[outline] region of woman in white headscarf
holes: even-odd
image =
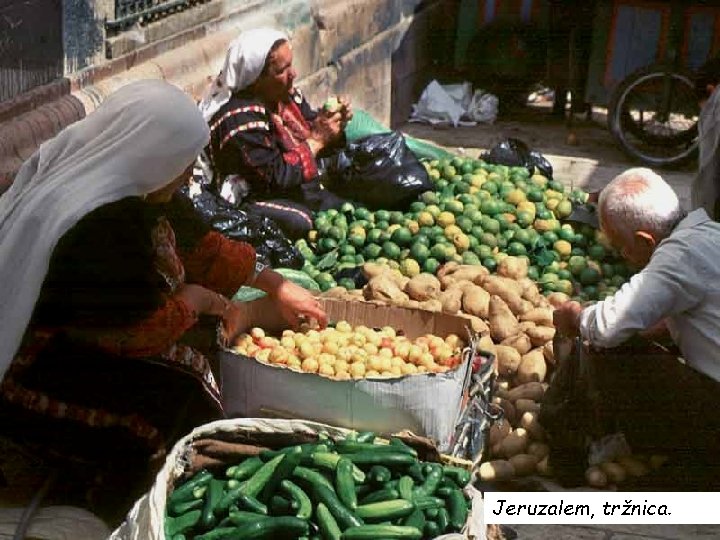
[[[314,111],[293,84],[296,76],[291,45],[286,35],[276,30],[261,28],[244,32],[230,45],[221,73],[212,84],[200,107],[211,131],[211,138],[206,154],[209,159],[215,181],[222,185],[223,195],[232,202],[245,204],[247,209],[272,218],[291,239],[303,237],[312,226],[311,211],[339,207],[344,201],[320,188],[316,158],[333,148],[344,144],[344,127],[353,115],[349,102],[342,97],[334,110]]]
[[[47,142],[23,165],[10,189],[0,197],[0,401],[6,433],[50,449],[55,453],[103,463],[111,468],[122,462],[125,477],[134,469],[144,472],[150,456],[161,456],[170,443],[196,425],[223,416],[218,388],[204,352],[187,344],[191,338],[207,337],[198,328],[213,328],[218,317],[230,332],[246,324],[242,311],[226,298],[248,283],[266,290],[291,323],[300,314],[326,322],[315,298],[269,269],[257,269],[253,247],[227,239],[203,223],[188,200],[174,193],[188,177],[192,164],[209,139],[208,127],[192,100],[177,88],[160,81],[142,81],[128,85],[111,96],[92,115],[72,125]],[[200,317],[212,324],[196,326]],[[209,351],[214,340],[205,340]]]

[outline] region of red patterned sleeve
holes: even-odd
[[[187,282],[198,284],[230,297],[242,286],[246,284],[254,273],[256,254],[254,248],[249,244],[228,239],[216,231],[209,231],[200,241],[192,251],[180,253],[185,269]]]
[[[163,306],[148,317],[134,326],[101,334],[97,339],[98,346],[104,350],[121,356],[132,357],[142,357],[159,355],[166,352],[189,329],[197,322],[197,313],[183,300],[176,297],[170,297]]]
[[[283,158],[286,163],[293,166],[300,166],[302,172],[303,180],[307,182],[311,181],[317,176],[318,172],[316,159],[307,143],[303,142],[290,151],[283,153]]]

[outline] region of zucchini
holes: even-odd
[[[195,475],[190,479],[172,492],[172,493],[168,499],[168,505],[191,501],[194,497],[194,490],[199,487],[202,487],[208,484],[213,477],[211,473],[206,470],[202,470]]]
[[[341,536],[341,531],[334,517],[325,504],[321,502],[316,506],[316,520],[322,536],[323,540],[340,540]]]
[[[296,517],[271,517],[247,523],[236,528],[234,538],[246,540],[258,540],[288,538],[295,538],[309,535],[309,526],[307,521]]]
[[[361,500],[361,504],[367,504],[391,500],[400,498],[399,493],[396,489],[389,488],[391,489],[383,489],[372,492]]]
[[[336,451],[341,454],[352,454],[362,452],[376,452],[403,453],[413,455],[413,457],[417,457],[417,452],[400,441],[400,444],[378,444],[355,441],[341,441],[336,444]]]
[[[395,499],[381,502],[365,504],[358,507],[356,511],[358,517],[365,520],[375,521],[392,520],[406,517],[415,510],[415,506],[413,502],[402,499]]]
[[[392,437],[390,440],[390,446],[395,448],[395,449],[409,453],[416,458],[418,457],[418,452],[413,448],[408,445],[400,439],[396,437]]]
[[[318,485],[322,485],[334,491],[333,485],[325,476],[318,472],[301,466],[295,468],[292,476],[305,482],[308,486],[313,487]]]
[[[426,475],[425,480],[422,485],[414,489],[415,496],[430,496],[434,494],[438,487],[443,477],[443,471],[441,465],[434,465]]]
[[[234,534],[237,529],[236,527],[218,527],[201,535],[194,537],[194,540],[231,540],[234,536]]]
[[[428,496],[418,497],[416,496],[413,501],[417,508],[424,510],[432,508],[438,509],[445,506],[445,500],[436,497]]]
[[[407,469],[407,474],[413,478],[415,482],[420,483],[424,482],[425,476],[422,470],[420,463],[416,463],[412,465]]]
[[[413,479],[409,476],[404,476],[399,479],[398,484],[398,490],[400,498],[410,501],[412,501],[413,497],[413,491],[414,483]]]
[[[254,497],[257,497],[271,478],[273,474],[282,461],[287,457],[283,454],[275,457],[260,467],[240,488],[244,494]]]
[[[439,511],[439,507],[432,507],[425,510],[424,511],[425,514],[428,519],[432,520],[436,520]]]
[[[441,534],[447,531],[449,526],[449,518],[448,511],[444,508],[440,508],[438,511],[438,515],[436,521]]]
[[[203,510],[197,509],[188,512],[176,518],[168,517],[165,518],[165,529],[166,537],[172,538],[174,536],[178,534],[182,534],[191,529],[200,522],[202,511]]]
[[[438,526],[436,522],[432,521],[426,521],[424,532],[424,536],[427,538],[435,538],[441,534]]]
[[[268,509],[266,505],[254,497],[245,493],[240,492],[234,502],[239,503],[240,508],[252,512],[264,515],[268,515]]]
[[[281,481],[280,485],[280,489],[289,496],[291,500],[297,504],[297,508],[296,517],[308,520],[312,514],[312,504],[309,497],[307,495],[301,488],[289,480],[286,479]]]
[[[346,454],[347,458],[357,465],[383,465],[387,467],[398,467],[409,466],[416,462],[414,457],[408,453],[384,451],[383,452],[371,451],[366,452],[361,452]]]
[[[355,491],[355,483],[353,477],[353,462],[343,457],[338,463],[336,469],[335,484],[336,492],[341,502],[353,511],[357,507],[357,497]]]
[[[219,503],[223,496],[225,482],[214,478],[209,483],[207,494],[205,498],[201,519],[202,526],[207,529],[214,527],[217,522],[215,515],[215,511]]]
[[[259,456],[254,456],[244,460],[243,462],[238,465],[233,466],[227,469],[226,474],[228,477],[236,480],[244,480],[252,476],[263,464],[263,460]]]
[[[329,450],[325,444],[315,443],[303,443],[305,444],[295,445],[276,450],[266,450],[261,452],[259,456],[263,461],[268,461],[280,455],[292,454],[295,453],[300,452],[304,455],[310,455],[317,451],[322,451],[326,452]]]
[[[420,540],[422,536],[422,532],[413,527],[388,525],[367,525],[349,528],[342,533],[341,540],[375,540],[379,539],[394,540]]]
[[[323,485],[314,485],[313,490],[314,499],[319,503],[320,502],[326,505],[328,509],[336,520],[341,528],[345,528],[363,525],[364,521],[354,513],[341,502],[333,490]]]
[[[464,494],[461,490],[457,489],[450,493],[447,500],[449,519],[450,525],[457,530],[460,530],[464,526],[467,519],[468,511],[467,502]]]

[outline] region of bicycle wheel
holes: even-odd
[[[653,66],[636,71],[628,77],[614,90],[608,110],[608,126],[611,133],[623,150],[632,157],[652,166],[663,167],[677,166],[696,158],[697,148],[699,106],[696,100],[693,83],[690,76],[682,72],[670,71],[661,66]]]

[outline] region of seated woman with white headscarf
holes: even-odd
[[[98,470],[118,473],[100,493],[133,497],[129,483],[144,491],[153,473],[148,466],[151,457],[160,458],[173,442],[196,425],[224,416],[219,392],[207,355],[213,352],[216,321],[220,320],[230,334],[250,324],[242,310],[226,298],[247,283],[266,290],[279,311],[293,324],[300,314],[325,323],[325,315],[314,297],[269,269],[258,268],[252,246],[227,239],[201,222],[188,200],[173,193],[189,177],[191,166],[209,138],[208,127],[192,100],[180,90],[159,80],[132,83],[109,97],[95,112],[63,130],[53,139],[44,143],[20,170],[11,188],[0,197],[0,378],[0,423],[13,441],[46,449],[52,454],[93,463],[81,468],[93,479]],[[212,332],[191,332],[204,327]]]
[[[238,204],[243,203],[245,208],[273,219],[292,240],[302,237],[312,228],[311,212],[340,206],[343,201],[319,186],[317,158],[332,148],[344,145],[344,127],[352,117],[351,106],[345,98],[340,98],[337,111],[314,111],[294,85],[296,72],[292,65],[293,53],[287,35],[276,30],[262,28],[244,32],[230,45],[223,68],[200,105],[211,132],[210,143],[206,151],[213,177],[228,200]]]

